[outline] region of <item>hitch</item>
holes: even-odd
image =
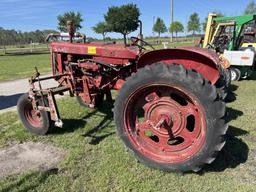
[[[59,111],[56,102],[55,95],[60,94],[58,95],[62,95],[67,91],[71,92],[70,88],[66,85],[64,85],[61,83],[56,87],[44,89],[43,90],[41,82],[47,80],[58,78],[64,78],[69,76],[69,74],[56,75],[40,78],[40,74],[37,68],[35,66],[35,71],[36,71],[35,75],[30,78],[29,81],[30,88],[29,93],[29,97],[31,101],[34,110],[39,112],[40,111],[46,111],[50,113],[51,120],[55,122],[54,124],[57,128],[58,127],[62,128],[63,124],[62,120],[60,118]],[[38,86],[35,85],[36,81],[38,84]],[[61,82],[65,82],[64,80]]]

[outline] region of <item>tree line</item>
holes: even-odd
[[[0,27],[0,46],[13,45],[21,45],[33,43],[44,43],[45,41],[46,36],[50,33],[53,33],[57,31],[51,30],[38,30],[29,32],[25,32],[17,31],[13,29],[11,30],[5,29]]]
[[[158,33],[158,37],[160,37],[161,33],[164,33],[169,31],[171,33],[175,33],[177,38],[178,33],[180,32],[184,32],[185,28],[183,24],[181,22],[177,21],[175,21],[167,28],[163,20],[159,17],[158,17],[153,27],[153,32],[154,32]],[[192,33],[193,37],[197,32],[205,31],[207,23],[207,19],[209,19],[206,17],[203,23],[200,23],[200,21],[199,14],[195,12],[190,15],[189,20],[187,24],[187,31]],[[245,7],[244,15],[255,14],[256,14],[256,3],[253,1],[252,1],[247,5],[246,9]],[[219,17],[221,17],[226,16],[223,13],[214,11],[213,13],[214,13]]]
[[[104,41],[107,33],[112,32],[121,33],[124,38],[124,42],[126,45],[126,38],[128,34],[136,30],[138,26],[138,22],[140,15],[140,11],[138,7],[134,4],[123,5],[118,7],[116,6],[109,7],[108,11],[104,16],[104,21],[101,21],[92,28],[96,34],[101,34]],[[177,38],[179,32],[184,32],[186,27],[188,33],[192,33],[193,37],[197,33],[199,33],[205,30],[207,22],[207,17],[201,24],[199,14],[195,12],[191,14],[188,21],[187,26],[185,26],[179,21],[175,21],[167,28],[163,20],[159,16],[153,26],[152,31],[157,33],[159,38],[161,34],[166,32],[175,33]],[[254,1],[251,1],[247,6],[243,14],[256,14],[256,5]],[[74,18],[76,21],[79,21],[78,15],[79,17],[82,14],[78,13]],[[220,17],[225,15],[220,12],[214,12]],[[69,15],[69,19],[71,15],[76,15],[70,11]],[[76,26],[80,26],[78,22]],[[63,27],[59,27],[60,30]]]
[[[136,30],[139,26],[138,22],[141,14],[139,9],[136,4],[126,4],[128,5],[117,6],[113,6],[109,7],[107,12],[104,16],[104,20],[99,22],[92,28],[96,34],[101,34],[104,40],[105,40],[107,33],[114,32],[119,33],[123,35],[124,43],[126,44],[127,35]],[[38,30],[30,32],[23,32],[14,30],[10,30],[4,29],[0,27],[0,46],[7,45],[19,45],[28,44],[32,42],[40,43],[44,43],[45,37],[50,33],[57,33],[53,30]],[[58,29],[62,32],[67,32],[66,24],[67,20],[72,20],[76,31],[82,28],[81,24],[83,20],[81,13],[71,11],[57,17],[58,23]],[[158,34],[158,38],[162,33],[169,32],[174,33],[177,37],[179,32],[184,32],[185,28],[183,24],[179,21],[175,21],[167,28],[163,20],[159,16],[153,26],[152,30]],[[186,27],[188,32],[191,32],[193,36],[198,32],[204,31],[206,26],[207,18],[205,18],[204,22],[200,24],[200,19],[198,13],[194,13],[190,15],[189,20]],[[256,3],[252,0],[245,9],[244,14],[256,14]],[[220,17],[225,15],[221,13],[217,13]]]

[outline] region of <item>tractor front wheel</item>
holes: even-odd
[[[224,120],[225,112],[225,105],[219,98],[215,87],[196,72],[189,69],[185,69],[182,65],[157,63],[153,65],[140,69],[127,80],[120,91],[115,103],[114,114],[115,121],[119,135],[128,149],[133,153],[138,160],[151,167],[167,171],[183,172],[192,170],[199,171],[203,165],[211,163],[216,157],[217,152],[221,150],[225,143],[224,136],[228,127]]]
[[[23,94],[19,99],[17,105],[17,110],[21,121],[26,129],[30,132],[37,135],[43,135],[47,134],[49,130],[51,125],[51,121],[49,115],[49,113],[45,111],[38,111],[34,110],[31,102],[28,96],[28,94]]]

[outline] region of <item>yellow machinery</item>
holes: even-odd
[[[256,38],[256,32],[252,31],[251,29],[255,28],[256,15],[249,15],[229,17],[217,17],[218,14],[210,13],[207,20],[206,31],[202,47],[212,49],[219,53],[221,57],[225,58],[230,63],[231,79],[234,80],[238,80],[241,78],[245,78],[249,76],[255,68],[255,62]]]

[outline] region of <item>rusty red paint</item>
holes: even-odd
[[[200,73],[203,77],[212,82],[212,84],[215,84],[219,78],[219,65],[221,61],[220,60],[217,55],[212,52],[205,49],[197,48],[180,48],[178,49],[171,49],[159,50],[148,52],[144,54],[140,57],[137,65],[139,69],[140,68],[154,63],[160,62],[169,63],[167,64],[174,63],[181,64],[187,68],[191,68],[195,70]]]
[[[24,111],[24,115],[27,120],[32,126],[36,128],[40,128],[42,125],[40,114],[40,112],[33,109],[32,103],[30,106],[29,104],[25,106]]]
[[[92,104],[93,104],[92,101],[92,97],[89,90],[89,81],[87,77],[83,77],[83,85],[84,91],[82,95],[83,102],[84,100],[85,102],[88,106]]]
[[[80,63],[79,61],[78,66],[79,67],[87,69],[94,71],[98,71],[99,69],[99,65],[95,64],[97,63],[89,62],[84,62]]]
[[[59,58],[57,58],[58,62],[58,69],[59,73],[63,73],[63,69],[62,56],[59,52],[57,57]]]
[[[125,128],[130,141],[138,150],[141,153],[148,158],[158,162],[167,163],[176,163],[185,161],[197,153],[202,147],[205,141],[206,133],[206,119],[203,108],[200,103],[194,96],[187,91],[176,88],[158,84],[160,85],[152,85],[146,86],[135,91],[126,103],[125,112]],[[187,103],[186,105],[182,105],[170,97],[159,95],[171,95],[168,93],[175,93],[184,99]],[[188,130],[189,116],[193,116],[195,121],[193,128],[193,130]],[[143,115],[139,113],[140,109],[143,109]],[[177,144],[174,142],[180,142]]]
[[[204,76],[204,78],[212,82],[212,84],[216,83],[220,75],[219,70],[220,60],[216,54],[208,50],[199,48],[184,48],[174,49],[158,50],[147,52],[139,52],[139,49],[133,46],[128,47],[118,44],[108,44],[90,43],[86,44],[63,42],[53,42],[51,44],[53,75],[55,76],[49,77],[55,79],[60,83],[60,87],[64,87],[66,92],[68,89],[71,95],[77,95],[81,96],[82,100],[89,105],[93,106],[94,98],[98,93],[100,91],[107,89],[114,89],[119,90],[123,85],[127,76],[129,76],[139,68],[158,62],[163,62],[168,64],[173,63],[178,63],[188,68],[192,68]],[[109,65],[112,72],[106,76],[100,73],[107,69],[103,69],[105,65]],[[128,66],[123,70],[116,69],[112,70],[116,65],[121,67]],[[56,111],[56,104],[52,103],[50,107]],[[55,56],[57,56],[58,67],[57,69],[55,63],[56,59]],[[31,93],[33,93],[33,82],[31,82]],[[90,74],[91,73],[96,73],[96,75]],[[88,59],[84,59],[85,55]],[[45,90],[48,94],[49,90]],[[54,115],[52,119],[56,119]],[[88,53],[90,48],[91,53]],[[74,68],[71,66],[77,66]]]
[[[120,90],[125,82],[123,79],[118,79],[113,87],[113,89],[118,90]]]
[[[65,53],[83,55],[91,55],[95,57],[104,57],[118,59],[136,59],[139,51],[139,49],[132,47],[126,47],[121,44],[105,44],[93,43],[87,44],[71,43],[55,42],[51,44],[52,50],[54,52],[61,53]],[[91,47],[96,47],[96,53],[94,54],[89,54],[88,52],[88,48]]]
[[[219,69],[220,60],[216,54],[205,49],[195,48],[186,48],[159,50],[143,52],[136,46],[125,46],[120,44],[84,43],[58,42],[53,42],[51,45],[52,60],[53,74],[52,78],[57,80],[63,89],[57,93],[53,90],[52,95],[48,94],[52,89],[40,90],[46,93],[48,96],[48,100],[52,100],[52,96],[54,99],[54,94],[61,94],[65,91],[69,91],[70,95],[72,96],[76,95],[81,97],[83,101],[90,106],[94,106],[95,96],[101,92],[111,89],[121,90],[126,78],[127,78],[139,68],[158,62],[163,62],[168,64],[173,63],[178,63],[188,68],[192,68],[204,76],[204,78],[210,81],[214,84],[218,79],[220,74]],[[159,121],[159,125],[164,122],[171,125],[172,121],[168,116],[166,111],[167,116],[163,115],[155,114],[158,119],[153,119],[154,122]],[[50,107],[52,110],[57,112],[57,107],[55,102],[50,102]],[[34,94],[35,89],[34,84],[35,81],[31,81],[31,89],[30,93]],[[53,120],[59,119],[58,116],[51,114]],[[49,110],[43,106],[39,106],[43,110]],[[167,107],[169,102],[165,101]],[[56,61],[57,59],[58,65],[56,66]]]
[[[125,83],[125,79],[129,78],[138,77],[139,74],[131,75],[141,68],[158,62],[169,64],[176,63],[195,70],[214,85],[220,77],[220,71],[222,62],[219,58],[217,54],[208,50],[199,48],[187,48],[171,49],[148,51],[143,51],[143,47],[139,46],[126,46],[119,44],[85,43],[85,36],[83,36],[84,43],[73,43],[75,40],[74,28],[73,23],[69,21],[67,25],[69,36],[69,42],[55,42],[51,43],[52,65],[53,76],[40,78],[38,71],[35,76],[30,79],[29,101],[31,101],[31,105],[24,110],[27,121],[30,125],[39,128],[43,127],[40,115],[42,111],[46,111],[50,113],[51,120],[55,122],[55,126],[61,127],[62,123],[55,99],[55,95],[69,92],[70,96],[77,96],[82,99],[82,103],[92,108],[106,96],[106,100],[112,101],[111,89],[119,90],[125,85],[131,93],[121,101],[122,111],[118,111],[123,116],[118,119],[123,119],[119,128],[125,129],[121,136],[127,137],[129,144],[134,146],[135,150],[134,152],[139,153],[149,160],[162,163],[181,163],[187,161],[190,157],[195,157],[205,144],[207,127],[206,115],[205,110],[191,87],[184,88],[183,80],[179,83],[167,81],[161,84],[161,78],[157,81],[151,84],[146,83],[142,85],[137,82]],[[40,82],[49,79],[55,79],[60,84],[56,87],[52,88],[42,88]],[[131,92],[137,85],[141,85],[137,90]],[[55,34],[47,36],[48,39]],[[37,81],[40,87],[36,87]],[[60,37],[59,33],[56,37]]]

